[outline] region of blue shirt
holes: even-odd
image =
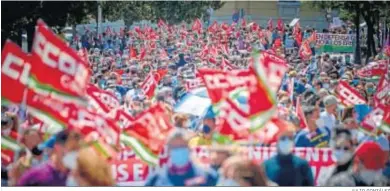
[[[312,171],[309,163],[305,160],[296,156],[291,154],[286,156],[278,154],[267,160],[263,164],[265,172],[268,178],[272,181],[276,183],[280,186],[314,186],[314,179]]]
[[[298,132],[295,137],[295,146],[298,147],[318,147],[316,148],[328,147],[331,136],[331,132],[329,128],[327,127],[320,127],[322,128],[318,128],[313,132],[309,132],[309,130],[307,129],[303,129]]]

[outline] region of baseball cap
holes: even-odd
[[[210,106],[207,111],[206,116],[205,114],[204,119],[214,119],[215,117],[215,115],[213,111],[212,106]]]
[[[366,169],[373,170],[378,170],[384,168],[385,164],[387,160],[385,153],[380,146],[380,145],[372,141],[368,141],[364,142],[356,149],[355,154],[356,158],[363,164]]]
[[[63,130],[54,135],[44,142],[38,145],[38,149],[42,150],[46,148],[50,148],[50,149],[54,148],[54,145],[57,144],[65,144],[69,136],[69,130]]]

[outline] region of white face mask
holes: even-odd
[[[353,154],[353,153],[349,151],[340,150],[336,150],[333,152],[336,158],[337,163],[340,164],[345,164],[352,158]]]
[[[71,170],[76,169],[77,167],[77,162],[78,152],[74,151],[70,152],[69,152],[63,157],[62,162],[65,167]]]
[[[325,124],[323,120],[323,119],[320,118],[316,120],[316,123],[317,127],[322,128],[320,127],[324,127]]]
[[[368,170],[364,169],[359,172],[359,176],[361,180],[362,181],[368,185],[372,185],[377,176],[381,174],[381,171],[375,170]]]
[[[79,186],[75,178],[71,175],[69,175],[66,181],[66,186],[71,187],[78,187]]]
[[[285,139],[287,140],[280,140],[277,145],[279,153],[283,155],[287,155],[291,153],[293,150],[294,144],[292,140]]]
[[[238,187],[241,185],[238,183],[234,180],[229,178],[221,177],[220,176],[219,182],[218,180],[217,186],[228,187]]]
[[[8,128],[3,130],[2,129],[1,134],[5,136],[9,136],[11,132],[11,128]]]

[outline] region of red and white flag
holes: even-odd
[[[352,88],[348,83],[344,81],[340,81],[336,89],[336,91],[337,95],[341,102],[343,104],[348,107],[360,104],[366,104],[366,102],[365,100],[356,89]]]
[[[120,103],[118,99],[110,92],[101,89],[91,84],[90,84],[87,89],[87,94],[89,98],[90,103],[97,111],[99,113],[105,114],[116,108],[120,107]]]
[[[150,164],[158,164],[158,156],[166,144],[166,140],[168,136],[173,128],[172,124],[170,123],[170,119],[166,112],[164,108],[161,104],[156,104],[140,114],[136,117],[132,124],[129,128],[124,129],[124,137],[122,140],[125,144],[129,146],[146,162]]]
[[[358,70],[357,74],[362,77],[363,77],[381,76],[387,73],[388,63],[389,65],[388,61],[384,60],[379,60],[381,61],[377,61],[369,63],[368,65],[364,67],[359,70]]]
[[[154,96],[155,90],[157,87],[157,83],[155,79],[155,76],[152,71],[146,76],[146,77],[144,81],[141,85],[142,90],[143,90],[145,95],[150,99]]]
[[[63,99],[67,100],[71,100],[79,102],[86,102],[83,98],[89,82],[89,67],[87,62],[79,56],[75,50],[71,48],[61,39],[57,37],[42,20],[38,20],[38,22],[34,38],[32,50],[32,62],[34,63],[31,67],[31,71],[30,80],[34,82],[35,86],[33,87],[46,91],[53,92]]]

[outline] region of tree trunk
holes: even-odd
[[[31,52],[32,48],[33,41],[35,30],[35,24],[36,23],[33,22],[29,23],[27,26],[26,24],[27,40],[28,48],[28,52]]]
[[[354,59],[354,63],[360,65],[361,63],[361,55],[360,38],[360,9],[359,4],[356,4],[356,15],[354,19],[354,24],[356,27],[356,43]]]

